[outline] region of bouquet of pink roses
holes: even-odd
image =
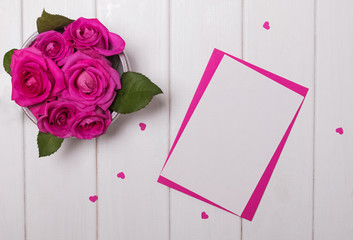
[[[125,114],[137,111],[146,106],[155,95],[162,93],[161,89],[142,74],[134,72],[123,72],[121,79],[116,67],[118,54],[122,54],[125,47],[125,41],[118,35],[109,31],[99,20],[80,18],[75,21],[62,16],[49,14],[43,10],[42,16],[38,18],[37,23],[38,34],[28,47],[19,50],[13,49],[6,53],[4,57],[4,68],[12,77],[12,100],[22,107],[30,111],[34,115],[39,131],[37,139],[40,157],[50,155],[59,149],[65,138],[74,137],[82,139],[92,139],[105,133],[112,120],[112,112]]]

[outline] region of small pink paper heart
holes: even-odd
[[[125,174],[123,172],[119,172],[117,175],[118,178],[125,179]]]
[[[207,212],[202,212],[201,214],[201,218],[204,219],[208,219],[209,216],[205,213]]]
[[[92,203],[93,202],[97,201],[98,198],[97,195],[93,195],[95,196],[90,196],[89,199]]]
[[[269,22],[267,20],[263,25],[263,27],[267,30],[271,29],[270,28]]]
[[[146,124],[141,122],[140,124],[139,122],[139,124],[141,131],[144,131],[146,128]]]
[[[336,131],[338,133],[341,135],[343,134],[343,130],[340,126],[340,128],[337,128]]]

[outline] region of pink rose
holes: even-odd
[[[64,75],[57,65],[49,58],[42,56],[42,53],[37,48],[32,47],[14,51],[11,63],[12,87],[12,99],[19,105],[24,107],[36,104],[45,101],[48,97],[55,96],[61,92],[65,88]]]
[[[28,107],[37,120],[38,120],[39,117],[44,114],[45,110],[46,104],[50,102],[59,99],[56,97],[51,97],[47,99],[44,102],[37,104],[29,106]]]
[[[109,66],[107,62],[101,59],[93,58],[81,52],[76,52],[68,57],[66,62],[61,70],[64,72],[67,89],[62,92],[63,98],[74,101],[81,110],[86,111],[93,111],[98,106],[105,111],[107,110],[112,103],[116,95],[116,90],[121,89],[120,77],[117,71]]]
[[[72,133],[76,138],[83,139],[91,139],[99,136],[103,134],[107,131],[107,129],[111,122],[111,115],[109,111],[109,110],[105,112],[100,109],[96,109],[96,111],[84,112],[80,112],[77,114],[75,122],[72,127]]]
[[[44,32],[38,35],[33,45],[33,47],[35,47],[40,50],[43,54],[50,58],[61,67],[63,64],[62,60],[69,55],[71,55],[74,51],[74,49],[71,43],[60,33],[53,30],[45,32]]]
[[[94,51],[100,54],[107,56],[115,55],[121,53],[125,47],[125,43],[123,39],[118,35],[109,31],[98,19],[87,19],[81,17],[66,27],[63,34],[68,40],[72,42],[77,49],[81,50],[85,49],[89,49]]]
[[[67,138],[72,136],[71,128],[76,118],[77,110],[74,104],[70,102],[67,102],[60,100],[50,102],[45,105],[45,110],[44,115],[40,116],[37,124],[40,131],[46,133],[48,132],[60,138]]]

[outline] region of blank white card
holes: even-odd
[[[161,176],[240,216],[247,204],[269,162],[300,106],[304,97],[297,93],[225,54],[218,66],[214,74],[163,170]]]

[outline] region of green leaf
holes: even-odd
[[[11,69],[10,67],[13,54],[14,50],[18,50],[16,49],[11,49],[11,50],[7,52],[4,56],[3,61],[3,65],[6,72],[11,75]]]
[[[49,133],[44,133],[39,131],[38,134],[37,141],[39,152],[39,157],[48,156],[56,152],[60,147],[64,139],[60,138],[57,137]]]
[[[122,74],[121,80],[122,88],[117,91],[117,95],[113,103],[110,107],[111,110],[119,113],[124,114],[131,113],[139,110],[147,106],[154,96],[163,93],[161,89],[147,78],[147,77],[139,73],[133,72],[126,72]]]
[[[62,31],[64,27],[68,25],[73,22],[75,21],[69,18],[59,15],[47,13],[43,8],[42,16],[37,19],[37,29],[38,33],[40,33],[51,30]]]

